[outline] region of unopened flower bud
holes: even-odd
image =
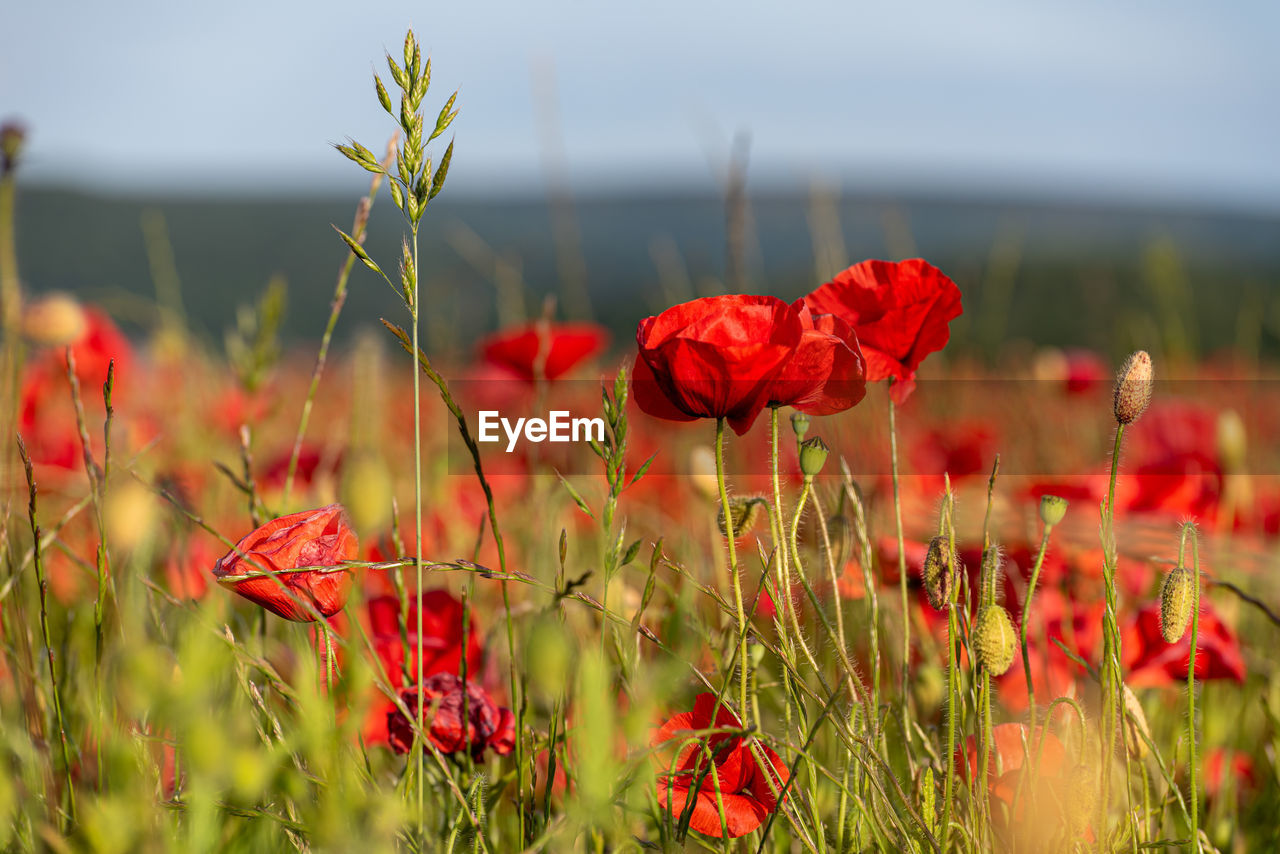
[[[1153,380],[1153,368],[1149,354],[1145,351],[1139,350],[1130,355],[1120,370],[1114,392],[1114,415],[1117,422],[1122,425],[1127,425],[1138,419],[1146,409],[1151,399]]]
[[[739,498],[730,499],[729,508],[732,520],[732,533],[735,540],[739,539],[748,534],[758,520],[765,500],[755,497],[747,499]],[[729,532],[725,522],[724,509],[722,505],[717,517],[717,524],[723,536],[729,537]]]
[[[1171,644],[1179,641],[1185,632],[1190,620],[1194,599],[1193,580],[1191,572],[1184,567],[1179,566],[1172,570],[1165,578],[1160,591],[1160,611],[1161,633],[1166,642]]]
[[[930,605],[937,610],[943,610],[950,601],[956,574],[957,559],[946,537],[938,536],[931,541],[926,556],[923,569],[924,584]]]
[[[1066,816],[1073,836],[1081,836],[1086,832],[1095,813],[1098,801],[1097,772],[1085,763],[1074,767],[1067,775],[1066,792]]]
[[[1069,504],[1067,499],[1053,495],[1045,495],[1041,497],[1040,510],[1040,516],[1043,523],[1046,527],[1051,527],[1060,523],[1063,519]]]
[[[992,604],[985,607],[979,615],[972,634],[972,642],[977,662],[995,676],[1003,674],[1010,666],[1014,657],[1017,641],[1012,620],[1004,607],[998,604]]]
[[[698,445],[691,450],[689,458],[690,474],[694,489],[707,500],[719,501],[719,485],[717,480],[715,454],[712,448],[704,445]]]
[[[1223,472],[1238,472],[1244,469],[1247,449],[1245,424],[1237,411],[1229,409],[1219,413],[1217,428],[1217,449]]]
[[[798,411],[794,411],[790,416],[792,428],[797,438],[797,442],[803,442],[811,425],[811,421],[810,416],[805,413]]]
[[[807,481],[822,471],[829,453],[829,449],[819,436],[801,442],[799,455],[801,471]]]
[[[88,322],[84,310],[74,298],[64,293],[51,293],[28,304],[22,312],[22,328],[24,336],[34,344],[55,347],[62,347],[76,342],[85,334]]]
[[[1130,688],[1126,685],[1122,685],[1127,750],[1132,758],[1141,759],[1149,752],[1147,743],[1150,738],[1150,730],[1142,706]]]

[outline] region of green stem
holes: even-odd
[[[1033,600],[1053,525],[1045,525],[1040,546],[1028,585],[1021,617],[1020,638],[1021,652],[1027,689],[1030,729],[1034,734],[1037,720],[1037,709],[1035,699],[1028,645],[1028,627]]]
[[[1108,836],[1108,826],[1112,765],[1115,747],[1116,712],[1120,689],[1120,639],[1116,616],[1117,598],[1115,581],[1116,563],[1114,528],[1114,499],[1119,460],[1125,426],[1118,423],[1112,453],[1107,503],[1103,510],[1104,562],[1104,647],[1102,667],[1102,684],[1103,698],[1101,772],[1098,825],[1098,839],[1104,843]]]
[[[903,744],[909,763],[913,764],[911,750],[911,722],[909,706],[909,675],[911,620],[901,503],[899,467],[896,428],[896,409],[892,396],[893,380],[889,382],[888,410],[893,497],[898,553],[898,567],[903,624],[902,635],[901,689]]]
[[[751,725],[748,720],[749,708],[747,701],[747,692],[749,663],[746,647],[746,637],[747,627],[741,587],[740,573],[737,561],[735,539],[732,527],[732,518],[725,478],[723,453],[725,418],[717,418],[715,449],[717,482],[727,530],[726,539],[738,626],[739,708],[744,724]]]
[[[419,370],[414,370],[412,387],[413,401],[414,435],[415,562],[416,639],[416,671],[415,678],[418,715],[423,705],[424,671],[423,639],[424,635],[422,597],[424,583],[422,546],[423,542],[422,476],[421,461],[421,411]],[[410,305],[412,345],[415,356],[419,351],[419,290],[417,286],[418,254],[418,230],[416,224],[412,227],[414,284],[412,301]],[[419,745],[417,751],[417,794],[418,834],[420,839],[425,840],[425,745]]]
[[[960,585],[952,582],[947,604],[948,620],[948,651],[947,752],[945,760],[947,771],[945,781],[941,853],[948,854],[950,839],[955,777],[956,722],[958,715],[958,662],[956,652],[956,642],[958,635],[956,612],[956,597]],[[953,561],[955,553],[955,536],[952,516],[953,510],[953,499],[948,479],[946,487],[945,509],[948,532],[948,548]]]
[[[1183,525],[1183,540],[1189,533],[1192,543],[1193,585],[1191,633],[1187,683],[1188,695],[1188,718],[1187,729],[1189,752],[1189,792],[1188,803],[1190,816],[1193,851],[1200,852],[1201,848],[1199,839],[1197,757],[1195,711],[1195,668],[1198,639],[1198,620],[1200,589],[1200,573],[1198,555],[1198,538],[1191,522]]]

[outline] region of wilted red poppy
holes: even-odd
[[[803,324],[798,313],[789,304],[770,296],[730,295],[693,300],[641,321],[637,330],[638,353],[631,387],[637,404],[645,413],[668,420],[688,421],[700,418],[726,418],[737,434],[745,434],[768,401],[771,383],[776,379],[782,366],[793,357],[803,337]]]
[[[422,703],[418,702],[416,686],[401,690],[400,697],[408,710],[421,715],[428,739],[441,753],[452,754],[469,749],[472,756],[478,760],[486,748],[499,755],[508,755],[515,747],[515,721],[511,710],[497,705],[477,683],[468,681],[465,692],[466,724],[463,717],[464,695],[462,680],[455,674],[438,673],[423,681]],[[397,707],[387,713],[387,728],[390,746],[398,753],[409,753],[414,741],[413,729],[409,721]]]
[[[834,315],[814,313],[802,299],[793,304],[802,324],[802,337],[794,354],[782,365],[778,375],[769,386],[768,406],[790,406],[812,415],[828,415],[846,410],[855,405],[865,396],[865,365],[857,338],[849,324]]]
[[[1170,644],[1165,642],[1160,629],[1160,604],[1156,602],[1143,608],[1121,628],[1122,653],[1127,674],[1125,681],[1132,688],[1185,682],[1188,672],[1191,633],[1189,629],[1178,643]],[[1220,618],[1209,602],[1202,598],[1198,626],[1198,640],[1196,658],[1196,678],[1200,680],[1227,679],[1243,682],[1247,673],[1235,634]]]
[[[265,524],[244,538],[215,564],[213,572],[219,583],[285,619],[301,622],[313,621],[316,617],[300,603],[308,603],[324,617],[332,616],[344,607],[352,582],[352,572],[340,565],[357,557],[358,543],[341,504],[334,504],[321,508],[283,516]],[[299,567],[325,567],[330,569],[288,572]]]
[[[901,262],[865,261],[848,268],[807,296],[804,301],[816,312],[834,314],[854,327],[866,361],[866,380],[872,382],[893,378],[892,395],[895,402],[902,403],[913,389],[917,367],[927,355],[944,347],[949,339],[949,322],[962,313],[961,292],[952,280],[921,258]]]
[[[555,380],[566,374],[578,364],[603,350],[608,345],[609,335],[602,327],[587,323],[561,323],[533,322],[500,331],[483,339],[480,344],[481,355],[488,362],[506,368],[526,382],[532,382],[540,378]]]
[[[679,822],[691,794],[696,798],[688,827],[709,836],[723,837],[718,801],[722,803],[729,837],[740,837],[758,828],[778,804],[778,797],[790,776],[784,761],[771,749],[758,741],[755,745],[772,767],[761,767],[748,741],[739,735],[717,734],[683,747],[676,759],[673,776],[668,774],[669,766],[664,765],[657,784],[657,796],[660,806],[670,809],[674,822]],[[716,695],[704,692],[696,698],[693,711],[675,715],[654,733],[651,744],[682,743],[689,740],[685,731],[715,728],[740,729],[742,724],[724,704],[716,711]],[[706,771],[707,751],[714,767]]]

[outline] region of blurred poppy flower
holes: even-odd
[[[1079,792],[1073,791],[1072,770],[1065,747],[1054,734],[1042,726],[1033,731],[1025,724],[1007,723],[992,727],[992,741],[988,764],[987,791],[992,803],[992,817],[999,834],[1026,845],[1037,840],[1042,847],[1046,840],[1065,832],[1072,837],[1082,834],[1087,840],[1093,836],[1086,821],[1072,829],[1071,823],[1072,803],[1080,803]],[[975,737],[970,736],[955,758],[960,772],[971,785],[980,771],[980,758]]]
[[[344,607],[352,582],[352,571],[341,567],[342,562],[355,559],[358,551],[357,539],[340,504],[333,504],[322,508],[283,516],[265,524],[244,538],[215,564],[213,572],[219,583],[285,619],[301,622],[314,621],[314,615],[300,603],[308,603],[324,617],[332,616]],[[325,567],[330,569],[289,572],[297,567]]]
[[[1143,608],[1121,628],[1122,650],[1127,684],[1132,688],[1185,682],[1188,675],[1191,631],[1187,631],[1178,643],[1170,644],[1165,642],[1160,630],[1160,604],[1155,602]],[[1209,602],[1201,596],[1196,661],[1196,678],[1202,680],[1227,679],[1243,683],[1246,673],[1241,651],[1234,633],[1220,618]]]
[[[451,754],[469,750],[473,758],[479,759],[488,748],[498,755],[507,755],[515,748],[515,719],[510,709],[497,706],[485,691],[475,682],[468,682],[464,693],[462,680],[452,673],[438,673],[424,680],[420,703],[415,686],[401,690],[400,697],[408,710],[421,716],[427,737],[441,753]],[[390,747],[398,753],[409,753],[414,741],[414,734],[410,722],[397,707],[386,714]],[[464,697],[466,707],[464,720]]]
[[[803,336],[803,322],[791,305],[770,296],[730,295],[698,299],[671,308],[659,315],[642,319],[637,330],[638,355],[632,380],[633,396],[642,411],[665,420],[690,421],[699,418],[726,418],[736,433],[745,434],[768,401],[771,384],[785,363],[794,356]]]
[[[848,268],[807,296],[804,300],[814,311],[836,315],[854,328],[866,361],[866,380],[872,382],[894,378],[891,394],[896,403],[903,403],[914,388],[916,371],[926,355],[944,347],[949,339],[949,322],[962,313],[961,292],[952,280],[921,258],[901,262],[865,261]]]
[[[828,415],[846,410],[860,402],[865,395],[865,364],[857,339],[850,325],[834,315],[814,313],[801,299],[792,306],[799,315],[803,330],[800,342],[794,354],[781,367],[779,374],[769,386],[768,406],[789,406],[812,415]]]
[[[522,380],[531,383],[539,379],[555,380],[565,375],[581,362],[599,353],[607,346],[609,339],[607,331],[594,324],[533,322],[500,331],[483,339],[480,344],[480,352],[485,361],[509,370]]]
[[[689,825],[694,830],[712,837],[723,837],[718,801],[722,803],[729,837],[740,837],[757,829],[778,804],[776,792],[781,792],[789,777],[788,769],[779,756],[761,742],[756,745],[771,767],[761,768],[748,741],[739,735],[717,734],[684,746],[676,758],[673,775],[666,775],[667,765],[657,783],[657,795],[660,806],[671,811],[673,820],[678,823],[691,796],[695,798]],[[715,728],[740,729],[742,725],[734,713],[722,704],[717,711],[715,694],[703,693],[696,698],[693,711],[675,715],[658,729],[651,740],[652,746],[667,743],[681,744],[688,740],[687,731]],[[707,751],[711,754],[712,769],[706,769]]]

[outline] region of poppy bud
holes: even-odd
[[[1190,620],[1194,596],[1192,574],[1184,567],[1179,566],[1172,570],[1165,578],[1161,588],[1160,597],[1161,610],[1160,615],[1161,633],[1167,643],[1176,643],[1184,634]]]
[[[827,532],[824,547],[829,543],[830,549],[831,562],[837,569],[842,568],[850,552],[850,545],[852,538],[852,525],[845,515],[834,515],[827,520],[826,525]]]
[[[1004,673],[1012,663],[1016,646],[1016,635],[1010,616],[1004,607],[998,604],[992,604],[983,609],[973,630],[972,642],[977,662],[993,675],[998,676]]]
[[[1076,765],[1068,774],[1066,785],[1066,816],[1073,835],[1079,836],[1085,833],[1096,810],[1098,794],[1096,772],[1086,764]]]
[[[943,610],[950,601],[956,573],[957,559],[947,538],[939,536],[934,538],[930,543],[923,567],[924,584],[930,605],[937,610]]]
[[[1122,691],[1125,714],[1125,722],[1127,741],[1127,748],[1130,756],[1135,759],[1142,759],[1148,752],[1147,742],[1150,738],[1149,727],[1141,705],[1131,689],[1126,685],[1122,685]]]
[[[729,508],[731,513],[733,538],[737,540],[749,533],[759,518],[761,509],[765,503],[763,499],[756,497],[747,499],[737,498],[729,500]],[[718,528],[726,538],[730,535],[725,523],[724,509],[722,505],[716,519]]]
[[[811,419],[806,413],[799,411],[794,411],[790,417],[792,428],[798,443],[803,442],[811,425]]]
[[[1138,419],[1146,409],[1151,399],[1153,380],[1153,368],[1149,354],[1145,351],[1139,350],[1130,355],[1121,369],[1114,390],[1114,415],[1117,422],[1122,425],[1127,425]]]
[[[697,445],[690,451],[689,461],[692,484],[696,491],[706,499],[712,501],[719,501],[719,487],[716,472],[716,463],[713,449],[705,445]]]
[[[27,305],[23,311],[22,326],[24,336],[34,344],[59,347],[78,342],[88,329],[88,318],[78,302],[71,296],[61,293],[51,293]]]
[[[1051,527],[1060,523],[1064,517],[1069,503],[1067,499],[1052,495],[1045,495],[1041,497],[1040,510],[1040,516],[1043,523],[1046,527]]]
[[[1238,472],[1244,469],[1247,448],[1245,426],[1238,412],[1228,409],[1220,413],[1217,425],[1217,449],[1222,468],[1225,472]]]
[[[821,471],[829,454],[829,449],[819,436],[801,442],[799,454],[800,468],[807,482]]]

